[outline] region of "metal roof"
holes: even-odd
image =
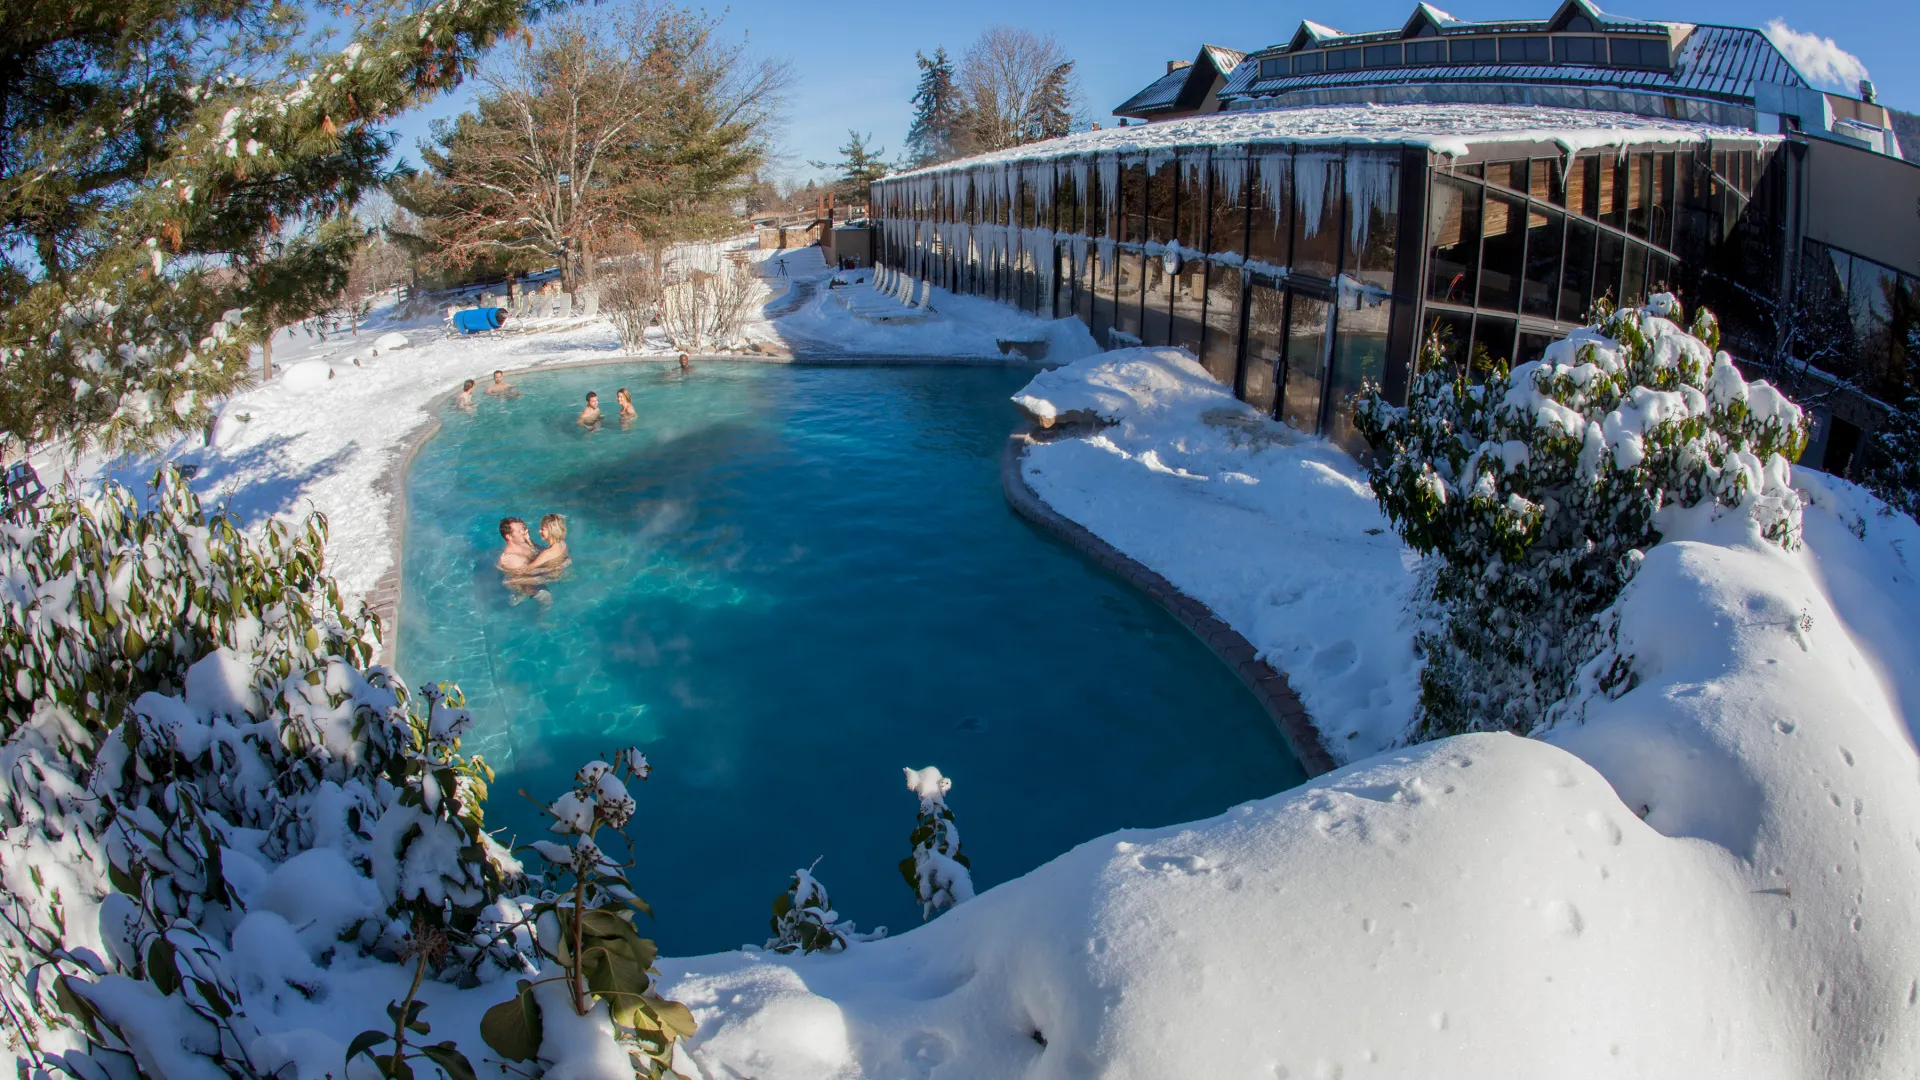
[[[1112,110],[1114,115],[1130,115],[1161,110],[1171,107],[1183,88],[1191,71],[1191,67],[1184,67],[1165,74]]]
[[[1259,54],[1250,55],[1230,75],[1219,96],[1224,100],[1262,97],[1324,87],[1485,82],[1615,86],[1677,96],[1734,99],[1750,104],[1759,83],[1804,87],[1810,86],[1764,34],[1754,29],[1700,25],[1689,35],[1671,72],[1562,64],[1492,64],[1375,68],[1259,79]]]
[[[1180,107],[1197,108],[1204,99],[1214,80],[1235,70],[1246,57],[1242,51],[1204,44],[1193,63],[1165,74],[1112,110],[1115,115],[1138,116]],[[1192,85],[1191,80],[1197,73],[1203,73],[1204,85]]]

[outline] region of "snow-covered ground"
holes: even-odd
[[[1253,415],[1176,351],[1095,354],[1037,377],[1022,397],[1033,412],[1090,410],[1112,424],[1031,450],[1026,477],[1056,507],[1205,601],[1290,674],[1347,768],[1201,823],[1103,836],[910,932],[827,957],[738,952],[662,962],[664,993],[690,1004],[701,1024],[688,1049],[706,1078],[1306,1077],[1891,1076],[1920,1072],[1920,586],[1920,529],[1845,482],[1798,470],[1806,543],[1790,552],[1763,540],[1746,514],[1680,516],[1619,601],[1620,639],[1642,682],[1540,739],[1476,734],[1375,754],[1405,728],[1418,674],[1405,607],[1416,566],[1377,514],[1358,467],[1336,449]],[[350,589],[367,589],[390,564],[386,496],[371,490],[434,397],[492,369],[618,357],[605,324],[479,340],[440,338],[437,321],[403,324],[387,313],[331,357],[343,359],[393,331],[410,343],[302,388],[280,378],[231,402],[216,445],[175,448],[203,470],[200,483],[251,516],[322,508],[333,520],[332,567]],[[260,946],[236,961],[261,1038],[255,1064],[318,1080],[401,989],[399,968],[349,956],[299,929],[318,916],[290,862],[260,884]],[[853,351],[963,354],[1010,331],[1049,337],[1060,328],[939,295],[914,344],[877,347],[873,324],[832,313],[817,260],[788,272],[816,289],[798,311],[754,330]],[[569,1010],[553,1006],[557,1078],[615,1080],[625,1068],[595,1016],[560,1031]],[[468,992],[433,986],[431,1022],[481,1061],[474,1016],[504,995],[497,983]],[[955,808],[1020,795],[971,790],[957,777]],[[1173,741],[1145,753],[1206,753]]]

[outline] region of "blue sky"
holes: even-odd
[[[731,0],[723,27],[732,34],[746,33],[753,51],[792,60],[797,77],[776,169],[793,179],[816,174],[805,162],[832,159],[851,126],[871,135],[890,158],[899,155],[918,73],[913,53],[943,45],[956,58],[984,28],[1001,23],[1054,33],[1076,61],[1094,119],[1103,125],[1112,123],[1108,110],[1165,70],[1165,60],[1191,58],[1203,42],[1250,50],[1286,39],[1303,17],[1353,32],[1396,26],[1412,11],[1414,0],[1369,0],[1273,5],[1236,0],[1057,0],[1045,4],[984,0],[966,4],[910,2],[898,6],[812,9],[766,0]],[[1881,102],[1920,112],[1920,23],[1911,0],[1683,0],[1671,6],[1644,0],[1606,0],[1603,9],[1634,17],[1761,27],[1778,18],[1794,31],[1828,39],[1863,63],[1878,87]],[[1546,17],[1557,0],[1443,0],[1438,5],[1463,19]],[[462,91],[402,120],[400,153],[417,162],[413,144],[432,116],[456,114],[466,102]]]

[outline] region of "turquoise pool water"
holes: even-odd
[[[1080,842],[1115,829],[1195,820],[1304,779],[1269,720],[1224,665],[1158,607],[1008,511],[998,484],[998,453],[1016,417],[1008,399],[1031,373],[990,367],[811,367],[706,363],[686,378],[649,364],[523,375],[518,400],[481,399],[471,415],[450,407],[410,471],[399,655],[409,679],[459,682],[477,718],[469,743],[498,769],[487,820],[527,841],[545,827],[518,789],[550,800],[586,759],[627,744],[643,746],[657,771],[636,789],[639,892],[655,907],[654,935],[669,954],[685,955],[763,942],[771,903],[795,867],[813,863],[846,918],[906,930],[920,917],[898,870],[916,810],[900,769],[936,764],[956,782],[950,797],[979,888],[1017,877]],[[537,517],[566,514],[574,566],[541,602],[514,602],[494,568],[501,516]],[[586,391],[597,388],[608,410],[620,386],[632,390],[640,420],[585,433],[572,422]]]

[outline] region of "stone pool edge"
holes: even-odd
[[[1070,545],[1124,581],[1143,592],[1200,638],[1251,690],[1310,779],[1337,768],[1307,710],[1283,673],[1258,657],[1254,647],[1204,603],[1181,592],[1158,572],[1131,558],[1083,526],[1058,513],[1027,483],[1021,467],[1027,448],[1036,442],[1034,425],[1024,424],[1007,437],[1001,457],[1001,481],[1006,500],[1015,512]]]

